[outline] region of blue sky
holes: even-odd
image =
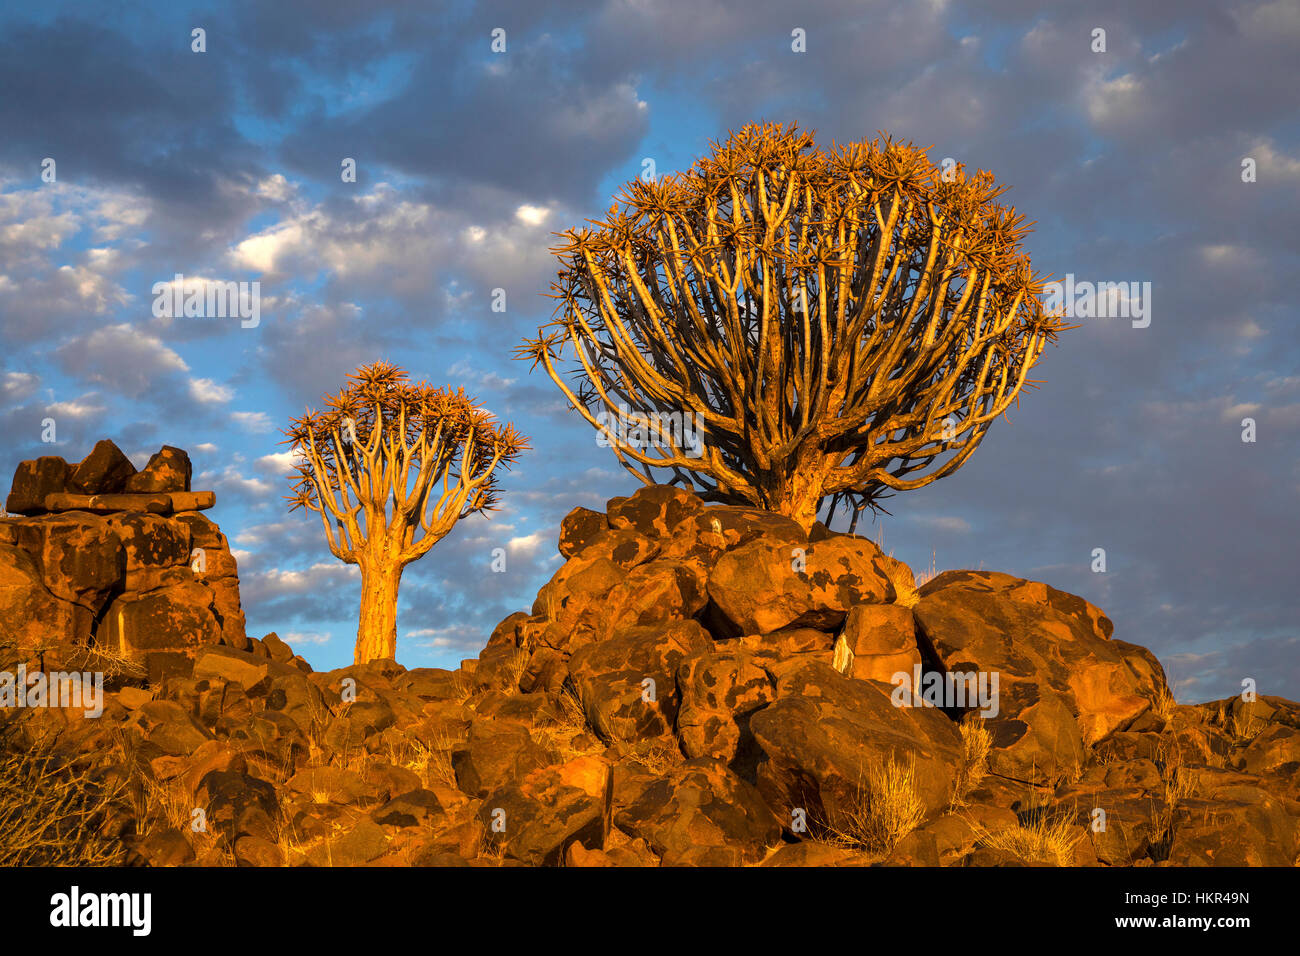
[[[562,516],[636,487],[543,375],[510,358],[514,345],[548,319],[552,233],[599,215],[648,157],[661,173],[685,167],[730,129],[755,121],[796,121],[825,141],[870,138],[880,129],[999,176],[1019,210],[1039,224],[1026,243],[1039,270],[1088,280],[1152,282],[1152,325],[1090,319],[1046,355],[1033,391],[955,476],[895,498],[872,534],[915,568],[985,567],[1045,581],[1093,600],[1114,618],[1117,636],[1155,649],[1185,701],[1228,695],[1252,676],[1264,692],[1300,698],[1296,540],[1300,540],[1300,349],[1296,304],[1300,135],[1294,90],[1300,88],[1300,10],[1291,2],[1106,2],[1046,13],[1018,0],[975,3],[749,2],[731,0],[423,4],[371,2],[86,5],[59,3],[0,11],[0,472],[41,453],[80,459],[99,437],[112,437],[140,465],[163,443],[186,447],[238,557],[250,632],[277,631],[321,669],[350,662],[360,581],[327,552],[318,521],[285,508],[287,458],[278,430],[358,365],[384,357],[430,381],[463,387],[532,438],[534,448],[504,480],[503,508],[490,520],[468,519],[405,575],[399,613],[399,661],[445,667],[477,652],[498,620],[530,603],[559,562],[554,543]],[[175,275],[261,282],[262,323],[246,330],[234,319],[155,319],[150,287]],[[56,419],[57,446],[42,445],[40,422]],[[488,570],[495,547],[507,548],[507,572]],[[1245,416],[1257,420],[1258,442],[1239,440]],[[343,158],[357,160],[357,183],[340,181]],[[1242,158],[1256,160],[1257,182],[1241,182]],[[207,52],[191,52],[193,28],[206,29]],[[1107,549],[1107,572],[1089,569],[1096,547]],[[43,158],[57,161],[57,181],[41,181]],[[506,53],[491,52],[493,29],[506,30]],[[494,288],[506,289],[507,311],[490,310]],[[793,29],[806,31],[806,53],[791,51]],[[1107,51],[1090,50],[1096,27],[1106,29]]]

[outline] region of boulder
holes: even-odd
[[[701,759],[690,761],[651,782],[615,812],[614,822],[621,830],[634,837],[644,839],[666,866],[698,865],[711,866],[735,866],[759,863],[780,839],[781,825],[756,789],[718,761]]]
[[[683,753],[690,758],[708,757],[729,764],[737,757],[743,736],[750,740],[748,730],[749,716],[774,699],[775,691],[770,675],[749,654],[713,654],[685,659],[678,669],[677,682],[681,695],[676,731]]]
[[[913,610],[924,650],[949,671],[998,676],[998,713],[988,723],[994,738],[990,766],[997,773],[1044,783],[1079,766],[1084,749],[1127,727],[1152,706],[1150,676],[1141,674],[1127,662],[1131,654],[1109,641],[1110,622],[1087,602],[1042,584],[991,572],[944,572],[920,589],[920,598]]]
[[[232,842],[240,836],[251,835],[274,842],[276,837],[279,803],[275,787],[271,783],[243,772],[214,770],[204,776],[197,789],[196,798],[205,809],[207,826],[224,834]]]
[[[75,493],[89,495],[117,494],[125,491],[127,482],[137,472],[130,461],[112,441],[105,439],[96,443],[91,452],[73,469],[68,481],[69,490]]]
[[[118,493],[88,494],[60,493],[48,495],[45,501],[45,510],[52,512],[82,512],[100,515],[108,515],[120,512],[135,512],[158,515],[169,515],[174,511],[170,496],[159,494],[132,494]]]
[[[186,524],[151,514],[141,513],[118,513],[106,518],[106,524],[117,537],[125,553],[125,574],[121,585],[125,590],[143,592],[171,585],[188,583],[195,580],[195,574],[190,567],[191,539],[190,529]]]
[[[707,632],[694,620],[685,620],[657,626],[628,628],[601,642],[585,645],[575,652],[567,666],[591,726],[607,741],[631,741],[670,734],[677,715],[678,699],[676,676],[682,661],[711,652],[712,642]]]
[[[574,557],[582,552],[591,540],[607,531],[608,527],[606,517],[603,513],[580,507],[570,512],[561,522],[558,550],[566,559]]]
[[[913,614],[909,608],[893,604],[856,605],[850,609],[835,648],[837,670],[853,678],[893,683],[896,673],[911,674],[922,661],[917,645]]]
[[[530,772],[551,763],[548,755],[529,735],[527,727],[512,722],[476,719],[472,723],[465,743],[453,751],[452,764],[459,790],[473,797],[486,797],[489,793]]]
[[[402,827],[418,827],[427,826],[435,822],[443,815],[444,811],[436,794],[429,790],[421,788],[415,788],[398,796],[394,796],[372,813],[372,819],[380,825]]]
[[[702,566],[693,562],[685,563],[667,559],[652,561],[632,569],[622,581],[611,590],[607,599],[609,632],[631,627],[661,625],[673,621],[694,618],[707,604],[707,576]]]
[[[308,796],[315,801],[343,804],[373,805],[381,799],[375,787],[366,783],[359,773],[332,766],[318,766],[299,770],[285,785],[288,791]]]
[[[794,625],[829,630],[840,628],[853,605],[893,601],[894,592],[877,547],[865,539],[839,536],[807,546],[781,541],[758,540],[731,550],[719,559],[709,576],[708,593],[714,614],[711,620],[725,634],[764,634]]]
[[[669,538],[661,542],[661,554],[666,557],[700,561],[707,566],[713,566],[721,555],[754,541],[763,540],[774,546],[788,543],[791,547],[808,545],[808,536],[794,519],[757,509],[737,506],[709,506],[679,522]]]
[[[42,580],[47,590],[59,599],[84,606],[97,615],[113,593],[123,586],[126,570],[126,554],[117,531],[104,519],[82,514],[46,515],[17,521],[17,545],[34,557],[41,570]]]
[[[44,456],[39,458],[21,462],[16,470],[11,489],[7,499],[5,509],[12,514],[33,515],[44,513],[46,496],[66,492],[72,469],[61,457]]]
[[[88,644],[91,636],[93,617],[91,610],[83,605],[57,598],[45,588],[40,570],[29,553],[12,546],[0,545],[0,641],[12,641],[18,648],[32,648],[52,642],[64,642],[80,645]]]
[[[607,521],[611,530],[628,529],[645,538],[661,538],[669,536],[682,522],[703,513],[704,505],[696,495],[683,488],[664,485],[650,485],[640,489],[630,497],[612,499],[607,505]]]
[[[189,492],[192,474],[192,467],[188,454],[182,449],[164,445],[161,450],[152,456],[144,469],[128,478],[123,489],[126,493],[154,493]]]
[[[558,865],[574,844],[588,850],[601,850],[609,833],[611,815],[612,781],[609,765],[598,757],[581,756],[562,765],[535,769],[518,781],[495,790],[483,801],[480,816],[490,840],[501,843],[505,856],[529,865]]]
[[[810,826],[847,832],[853,827],[853,815],[871,798],[869,782],[872,767],[914,767],[914,789],[929,814],[947,806],[952,797],[953,775],[961,750],[960,735],[951,721],[935,708],[894,706],[889,686],[845,677],[824,663],[810,662],[779,679],[776,701],[752,715],[749,726],[761,751],[757,772],[758,786],[767,801],[789,825],[796,810],[802,810]]]

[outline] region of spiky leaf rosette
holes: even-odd
[[[291,511],[303,508],[321,514],[333,554],[354,563],[359,547],[377,531],[389,534],[402,562],[421,556],[461,518],[496,509],[499,468],[508,468],[529,445],[511,424],[501,425],[461,389],[436,388],[423,381],[412,383],[406,370],[381,360],[348,375],[349,383],[335,395],[325,395],[323,412],[310,409],[301,417],[292,419],[285,440],[301,459],[292,478]],[[417,528],[423,529],[424,537],[416,541]]]

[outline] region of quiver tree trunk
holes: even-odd
[[[373,560],[361,561],[362,591],[354,663],[360,664],[379,659],[395,659],[397,635],[396,626],[398,593],[403,568],[400,564]]]

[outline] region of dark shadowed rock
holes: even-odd
[[[381,825],[401,827],[425,826],[443,815],[444,811],[435,794],[429,790],[418,788],[392,798],[372,813],[372,819]]]
[[[667,866],[693,865],[730,866],[758,863],[780,839],[781,826],[754,786],[739,778],[721,762],[704,759],[691,761],[646,785],[637,795],[615,813],[615,824],[626,833],[644,839]]]
[[[137,472],[130,461],[112,441],[105,439],[98,442],[91,451],[73,470],[68,482],[69,490],[76,493],[92,495],[116,494],[125,492],[127,482]]]
[[[66,492],[72,469],[61,457],[45,456],[39,458],[21,462],[15,472],[11,490],[6,501],[6,510],[12,514],[29,515],[42,514],[45,510],[45,500],[48,495]]]
[[[208,828],[222,831],[231,841],[246,834],[272,841],[276,839],[276,821],[279,815],[279,803],[274,784],[242,772],[213,770],[200,781],[196,794],[200,806],[205,807]]]
[[[485,797],[491,791],[551,762],[546,753],[529,735],[527,727],[512,722],[477,719],[472,722],[466,742],[453,752],[452,763],[459,789],[472,797]]]

